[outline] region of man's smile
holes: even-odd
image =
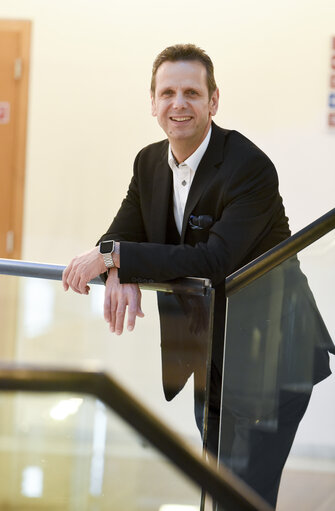
[[[186,116],[188,117],[171,117],[169,118],[173,121],[182,122],[191,120],[193,118],[190,116]]]

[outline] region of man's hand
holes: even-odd
[[[81,294],[88,294],[90,289],[88,285],[88,282],[107,270],[102,256],[99,251],[99,247],[96,247],[91,250],[73,259],[64,271],[62,278],[64,290],[66,291],[70,288],[74,291]]]
[[[137,284],[120,284],[117,271],[115,268],[111,268],[106,283],[104,310],[104,318],[109,323],[111,332],[114,332],[118,335],[122,334],[124,325],[126,309],[128,306],[128,313],[127,330],[132,331],[135,325],[136,316],[141,317],[145,317],[141,309],[141,292]]]

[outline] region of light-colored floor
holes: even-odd
[[[295,458],[289,462],[288,466],[283,473],[276,511],[335,511],[335,461],[329,460],[321,460],[317,461],[312,459]],[[206,502],[205,511],[212,511],[211,499],[207,497]]]
[[[315,472],[307,470],[286,469],[283,474],[277,507],[277,511],[335,511],[335,472]]]

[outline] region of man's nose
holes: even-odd
[[[177,92],[174,97],[173,107],[176,109],[184,108],[186,105],[186,103],[185,98],[182,92]]]

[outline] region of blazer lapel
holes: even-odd
[[[153,183],[153,193],[151,211],[151,223],[150,242],[159,243],[165,243],[166,235],[167,217],[172,184],[172,173],[168,163],[167,150],[168,146],[168,142],[167,142],[158,161],[154,170]]]
[[[207,186],[215,175],[217,171],[217,165],[223,161],[223,150],[225,135],[225,131],[219,128],[212,122],[212,135],[207,149],[198,167],[193,180],[189,193],[185,208],[181,236],[181,243],[184,243],[185,235],[188,224],[189,218],[197,203],[204,192]],[[207,214],[204,210],[203,214]]]

